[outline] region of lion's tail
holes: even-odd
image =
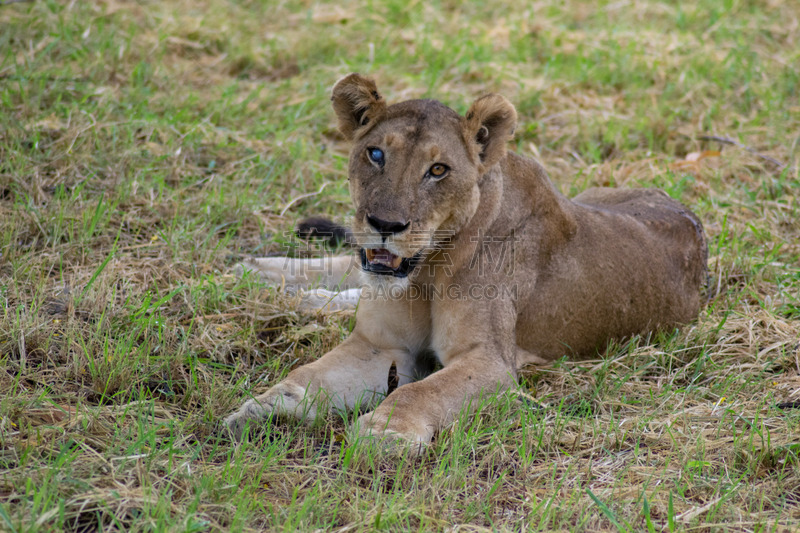
[[[299,221],[296,228],[296,234],[303,239],[322,239],[327,244],[332,247],[348,246],[355,247],[355,241],[352,232],[349,228],[338,224],[329,219],[322,217],[309,217]]]

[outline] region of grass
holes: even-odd
[[[800,5],[782,0],[567,2],[293,2],[271,1],[61,2],[47,0],[0,5],[0,462],[0,531],[418,530],[797,531],[800,523],[800,411],[785,404],[800,401],[800,70]],[[524,373],[519,391],[483,399],[477,416],[464,416],[437,437],[431,452],[418,459],[390,460],[349,440],[345,427],[352,414],[332,415],[308,427],[281,421],[237,446],[222,436],[217,423],[249,394],[262,391],[295,366],[312,360],[345,338],[353,318],[300,315],[291,300],[253,279],[230,276],[231,266],[244,256],[281,252],[295,219],[305,214],[350,214],[346,177],[347,148],[337,133],[327,95],[334,81],[351,70],[373,75],[389,100],[434,96],[462,112],[481,93],[498,90],[516,104],[520,117],[514,150],[540,158],[561,190],[572,194],[594,185],[662,187],[701,215],[710,240],[708,303],[696,321],[680,330],[610,346],[602,359],[560,362]],[[740,145],[710,140],[703,136],[726,137]]]

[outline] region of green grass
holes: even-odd
[[[692,4],[635,0],[628,2],[348,2],[61,2],[47,0],[0,6],[0,531],[428,530],[717,531],[795,531],[800,518],[800,410],[775,407],[800,398],[800,85],[799,4],[786,0],[701,0]],[[341,341],[352,326],[350,317],[318,317],[298,313],[293,300],[253,279],[230,276],[231,266],[245,256],[281,252],[296,218],[309,213],[346,217],[351,211],[346,179],[347,147],[336,131],[328,90],[350,70],[370,74],[390,101],[433,96],[462,112],[483,92],[499,91],[516,104],[520,119],[513,149],[541,159],[562,192],[573,194],[594,185],[661,187],[700,214],[710,239],[710,298],[697,321],[679,330],[615,345],[596,361],[565,361],[524,373],[518,392],[484,398],[475,416],[465,414],[440,434],[424,457],[391,459],[349,438],[353,413],[334,414],[308,427],[280,420],[238,445],[228,441],[218,422],[251,393],[263,391],[297,365],[311,361]],[[703,136],[727,137],[740,145],[703,140]]]

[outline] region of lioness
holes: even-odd
[[[708,254],[702,225],[693,213],[658,189],[590,189],[570,200],[558,193],[539,162],[506,151],[516,125],[516,109],[503,97],[492,93],[477,99],[464,117],[436,100],[411,100],[387,106],[372,80],[352,73],[333,86],[332,102],[342,134],[352,142],[348,182],[355,209],[352,237],[360,248],[359,257],[339,256],[317,266],[307,260],[261,259],[248,265],[268,277],[294,286],[317,282],[341,290],[364,286],[353,332],[346,341],[316,361],[296,369],[267,392],[249,400],[224,421],[235,434],[240,434],[248,420],[262,420],[273,414],[305,418],[332,408],[380,405],[359,418],[360,433],[421,447],[457,414],[465,403],[483,393],[511,388],[521,366],[547,363],[564,355],[593,355],[611,340],[686,323],[697,316]],[[424,377],[423,353],[433,353],[444,368]]]

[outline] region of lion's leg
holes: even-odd
[[[477,345],[468,352],[462,354],[453,362],[425,379],[395,390],[372,412],[361,416],[359,420],[361,434],[367,436],[387,437],[392,441],[409,444],[411,452],[417,452],[428,442],[439,429],[451,423],[466,404],[476,399],[483,393],[492,393],[505,390],[514,385],[516,373],[512,365],[506,364],[484,345]]]
[[[511,301],[498,299],[493,301],[475,301],[435,300],[430,311],[433,323],[431,346],[438,356],[444,368],[422,380],[395,390],[372,412],[359,418],[361,435],[387,438],[391,442],[411,444],[413,451],[418,451],[443,427],[451,423],[464,407],[474,403],[482,394],[503,391],[515,384],[519,349],[515,342],[516,309]]]
[[[296,289],[306,289],[312,287],[319,287],[330,290],[343,290],[360,287],[358,259],[354,256],[346,255],[312,258],[267,257],[250,259],[234,267],[235,274],[240,275],[245,271],[251,271],[256,273],[265,281],[289,288]]]
[[[293,416],[302,419],[312,418],[332,408],[349,409],[362,405],[369,406],[388,392],[391,386],[401,387],[411,382],[415,376],[417,362],[415,346],[419,348],[428,331],[422,326],[414,326],[414,320],[427,317],[426,308],[413,313],[415,303],[402,300],[389,300],[377,301],[368,299],[359,307],[356,329],[343,343],[314,362],[294,370],[282,381],[264,393],[245,402],[240,409],[226,418],[225,422],[235,435],[240,435],[247,421],[265,419],[272,414]]]
[[[264,281],[280,286],[289,292],[300,296],[299,308],[304,311],[313,312],[317,311],[330,312],[355,309],[361,293],[359,277],[359,268],[355,257],[346,255],[301,259],[282,257],[269,257],[252,259],[237,265],[234,269],[235,273],[240,276],[246,271],[256,272]]]
[[[405,385],[413,380],[415,365],[414,357],[407,350],[380,350],[359,336],[352,336],[317,361],[293,370],[285,379],[262,394],[246,401],[240,409],[226,418],[225,423],[237,437],[241,434],[247,421],[267,419],[274,414],[294,417],[302,420],[311,419],[333,408],[350,410],[357,406],[370,406],[388,392],[391,379],[396,379],[398,385]],[[392,370],[393,364],[396,369],[396,375]]]
[[[300,291],[301,297],[299,307],[301,310],[311,312],[320,311],[324,313],[331,313],[339,311],[355,309],[361,296],[361,288],[353,288],[340,291],[331,291],[326,289],[319,288]]]

